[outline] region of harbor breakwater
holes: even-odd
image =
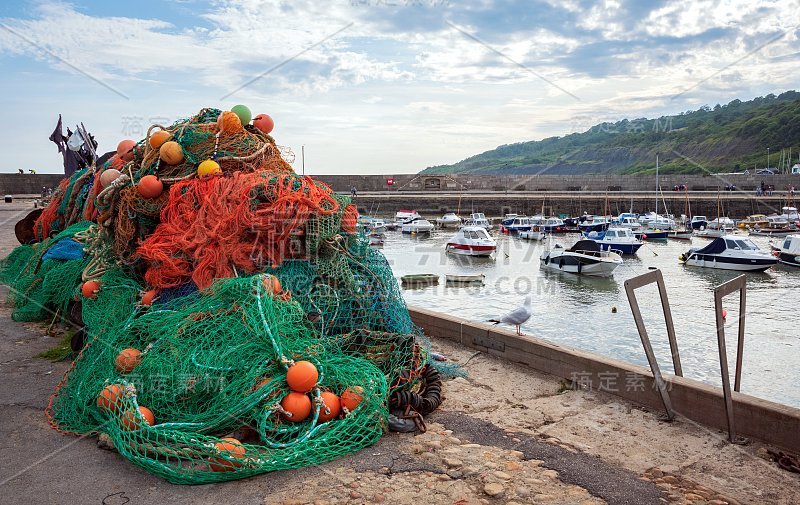
[[[734,218],[742,218],[755,213],[769,214],[780,211],[789,198],[789,189],[794,186],[800,188],[800,175],[784,175],[762,176],[738,174],[732,175],[664,175],[658,177],[662,192],[654,191],[656,177],[648,175],[610,175],[606,174],[571,176],[539,175],[429,175],[405,174],[399,175],[323,175],[313,177],[328,184],[337,192],[348,193],[355,187],[358,195],[355,201],[361,213],[389,215],[400,209],[412,208],[431,217],[444,212],[459,212],[463,215],[475,211],[498,217],[511,212],[532,215],[544,211],[548,214],[618,213],[630,210],[641,213],[655,209],[656,199],[662,212],[665,206],[674,215],[686,213],[716,216],[719,205],[721,214]],[[55,188],[64,176],[57,174],[8,174],[0,174],[0,194],[21,195],[39,195],[43,187]],[[774,190],[770,196],[756,196],[756,189],[763,182]],[[671,191],[676,186],[686,186],[686,191]],[[725,191],[731,185],[736,187],[736,191]]]

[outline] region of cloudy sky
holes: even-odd
[[[275,118],[275,139],[299,154],[305,144],[307,173],[411,173],[432,165],[450,163],[499,145],[582,131],[601,121],[655,116],[800,88],[800,0],[678,0],[674,1],[490,0],[198,1],[187,0],[89,1],[62,2],[21,0],[0,5],[0,74],[3,120],[0,125],[5,172],[34,168],[41,172],[59,172],[61,159],[47,138],[61,112],[67,126],[82,121],[101,143],[101,150],[111,150],[121,138],[141,138],[151,122],[169,123],[206,107],[229,108],[239,102]]]

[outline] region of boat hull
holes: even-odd
[[[489,256],[496,250],[496,246],[484,245],[474,245],[454,243],[448,243],[446,246],[446,251],[450,253],[472,256]]]
[[[742,271],[764,271],[778,263],[778,258],[766,258],[760,259],[723,257],[714,255],[705,255],[693,253],[685,260],[685,264],[689,266],[727,270]]]
[[[787,265],[795,267],[800,267],[800,255],[796,255],[784,252],[780,252],[776,257],[781,264]]]
[[[542,231],[538,232],[532,231],[523,231],[519,233],[519,237],[523,239],[541,241],[547,237],[547,233]]]
[[[601,250],[606,251],[612,251],[621,253],[627,255],[635,255],[640,248],[644,245],[640,243],[616,243],[610,242],[596,241]]]
[[[621,263],[616,261],[593,258],[589,259],[579,256],[567,255],[559,255],[552,258],[548,254],[540,259],[541,264],[545,268],[552,270],[582,275],[602,277],[608,277],[612,276],[614,271]]]

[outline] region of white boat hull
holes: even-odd
[[[545,239],[547,236],[546,232],[522,231],[517,234],[522,239],[540,241]]]
[[[764,262],[752,260],[752,263],[733,263],[717,259],[718,260],[710,260],[700,259],[693,257],[688,258],[684,263],[689,266],[727,270],[740,271],[763,271],[767,269],[771,266],[777,263],[777,259],[773,262]]]
[[[456,245],[452,244],[447,244],[446,249],[448,253],[471,256],[490,256],[496,249],[496,247],[488,248],[478,248],[474,246],[471,246],[459,244]]]

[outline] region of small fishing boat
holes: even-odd
[[[691,240],[693,234],[692,230],[682,229],[672,230],[668,232],[668,238],[676,240]]]
[[[644,227],[639,223],[637,218],[632,216],[626,216],[624,217],[620,217],[618,221],[617,226],[624,227],[629,229],[635,233],[641,233]]]
[[[445,274],[446,284],[471,285],[484,285],[485,276],[484,274]]]
[[[563,220],[559,218],[555,217],[552,217],[544,219],[537,223],[534,222],[533,224],[538,224],[542,227],[543,231],[551,233],[565,232],[567,228]]]
[[[441,217],[436,219],[436,222],[440,227],[445,228],[457,227],[461,225],[462,219],[454,213],[446,213]]]
[[[519,216],[509,221],[504,222],[508,224],[503,224],[503,227],[507,230],[512,233],[517,233],[521,232],[530,231],[533,225],[533,221],[531,218],[524,216]]]
[[[376,218],[367,218],[365,225],[365,230],[369,235],[369,233],[381,235],[387,231],[387,226],[386,222],[382,219]]]
[[[487,230],[491,229],[492,225],[490,221],[485,217],[484,213],[471,213],[470,218],[467,223],[468,225],[473,226],[478,226],[483,228]]]
[[[708,225],[708,220],[706,216],[701,216],[693,216],[692,217],[689,223],[690,228],[694,230],[704,230]]]
[[[784,237],[798,232],[798,228],[781,215],[773,215],[767,217],[767,225],[763,227],[756,227],[750,230],[748,234],[755,236]]]
[[[516,218],[521,217],[525,217],[525,216],[514,213],[507,213],[509,214],[505,214],[501,221],[501,225],[506,226],[512,223]]]
[[[635,237],[640,240],[649,241],[663,241],[667,240],[669,236],[669,230],[651,229],[644,229],[638,232],[634,232]]]
[[[608,228],[606,231],[598,232],[593,231],[585,234],[585,238],[592,240],[599,245],[601,250],[608,251],[613,251],[622,254],[634,255],[642,246],[643,242],[636,238],[630,229],[618,226]]]
[[[402,224],[401,229],[402,233],[415,234],[425,234],[430,233],[435,229],[434,225],[424,218],[418,217],[419,218],[414,218]]]
[[[518,233],[519,238],[527,240],[531,240],[540,241],[545,239],[548,235],[543,226],[539,225],[532,225],[529,231],[522,231]]]
[[[599,216],[595,216],[590,220],[584,221],[578,225],[579,230],[583,233],[596,232],[601,232],[606,230],[610,226],[611,222],[607,217]]]
[[[728,217],[723,217],[716,218],[708,223],[707,228],[714,230],[723,230],[727,232],[731,232],[735,230],[735,224],[733,220]]]
[[[548,251],[543,252],[540,258],[541,264],[546,268],[558,271],[587,275],[606,277],[613,275],[613,271],[624,262],[618,253],[607,251],[602,251],[597,243],[592,240],[579,240],[569,249],[565,249],[559,245]]]
[[[749,216],[745,219],[739,221],[736,226],[741,229],[747,229],[767,226],[769,222],[764,214],[755,214]]]
[[[484,228],[477,226],[464,226],[448,241],[445,247],[447,252],[458,254],[473,256],[488,256],[495,251],[497,246],[495,241]]]
[[[675,221],[669,216],[660,215],[654,212],[650,212],[639,217],[639,222],[645,230],[661,230],[668,231],[675,227]]]
[[[385,240],[383,235],[375,234],[367,234],[368,240],[368,245],[377,248],[382,248],[384,244]]]
[[[407,222],[413,219],[421,217],[416,210],[400,210],[396,212],[394,221],[399,224]]]
[[[430,273],[426,274],[412,274],[401,276],[401,283],[402,287],[407,288],[425,287],[439,284],[439,275]]]
[[[788,235],[779,246],[773,246],[773,255],[777,258],[780,263],[796,267],[800,267],[800,235]]]
[[[691,266],[741,271],[763,271],[776,264],[779,261],[768,252],[761,250],[756,244],[746,238],[729,235],[725,235],[715,239],[709,244],[702,248],[693,248],[680,256],[680,261],[686,265]]]

